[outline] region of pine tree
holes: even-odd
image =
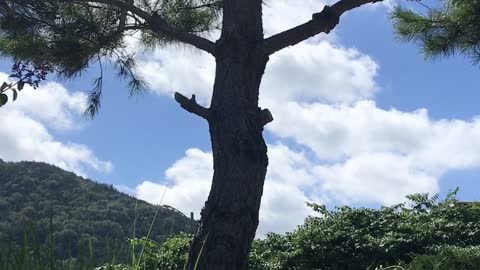
[[[383,0],[340,0],[331,6],[326,6],[305,23],[267,38],[264,38],[262,16],[263,0],[48,0],[0,0],[0,53],[16,60],[17,77],[22,87],[24,83],[34,84],[43,79],[41,71],[38,79],[32,72],[37,70],[52,71],[61,76],[68,78],[79,76],[90,65],[99,65],[101,71],[103,62],[112,61],[120,76],[128,79],[130,90],[134,93],[145,87],[135,68],[135,57],[127,53],[123,37],[139,32],[146,47],[164,46],[172,43],[187,44],[211,54],[216,59],[216,74],[210,108],[206,108],[196,103],[195,97],[188,98],[176,92],[175,99],[184,109],[208,121],[211,138],[214,163],[214,173],[211,191],[201,214],[201,224],[191,246],[187,269],[210,270],[243,270],[247,268],[247,258],[258,224],[259,210],[268,162],[266,145],[262,135],[264,126],[274,119],[268,109],[262,109],[258,107],[259,87],[270,55],[321,33],[329,33],[337,25],[342,14],[366,4],[379,2]],[[101,73],[90,96],[89,114],[95,115],[100,105],[103,78]],[[216,28],[221,28],[221,37],[214,42],[207,39],[204,34]],[[13,89],[11,84],[1,88],[0,92]]]
[[[399,40],[418,44],[423,54],[430,59],[435,59],[441,57],[447,57],[458,54],[468,57],[475,65],[480,63],[480,0],[441,0],[440,5],[432,7],[423,4],[424,12],[415,11],[401,6],[396,7],[392,15],[393,20],[396,33]]]

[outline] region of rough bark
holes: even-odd
[[[201,223],[190,252],[188,269],[207,270],[242,270],[247,268],[247,261],[251,243],[254,237],[258,224],[259,209],[268,162],[266,145],[262,136],[263,126],[272,119],[268,111],[262,110],[258,107],[259,88],[268,58],[263,49],[263,32],[261,18],[261,0],[245,0],[241,1],[227,0],[224,3],[224,18],[221,38],[216,42],[216,77],[208,120],[210,130],[214,162],[214,173],[211,190],[205,206],[202,211]]]
[[[249,252],[259,221],[259,211],[268,162],[266,145],[262,136],[263,126],[273,120],[269,111],[258,108],[259,87],[270,54],[322,32],[328,32],[336,26],[340,16],[345,12],[363,4],[378,2],[383,0],[343,0],[331,7],[326,7],[322,12],[314,14],[310,22],[279,34],[265,40],[263,36],[262,17],[262,0],[223,0],[223,21],[221,38],[215,43],[215,50],[210,52],[216,58],[216,69],[214,89],[210,108],[204,108],[197,104],[194,96],[189,99],[177,93],[175,98],[184,109],[206,119],[209,124],[214,162],[214,174],[210,194],[201,214],[201,222],[192,244],[187,267],[190,270],[247,270]]]
[[[191,45],[214,56],[216,60],[216,75],[211,107],[205,108],[196,103],[194,95],[189,99],[176,92],[175,98],[182,108],[207,120],[209,124],[214,161],[214,174],[210,193],[202,213],[201,224],[192,244],[188,265],[189,270],[246,270],[249,250],[257,228],[260,205],[268,162],[266,145],[262,136],[263,126],[273,120],[269,110],[261,110],[258,106],[259,88],[269,55],[323,32],[327,33],[335,27],[343,13],[365,4],[379,2],[383,0],[342,0],[318,13],[313,14],[312,20],[266,39],[263,38],[262,15],[263,0],[223,0],[197,7],[201,8],[211,5],[223,4],[223,16],[221,37],[216,43],[195,34],[183,31],[171,25],[160,16],[158,12],[145,10],[133,0],[57,0],[61,2],[84,4],[97,4],[96,8],[114,8],[122,11],[118,32],[148,29],[177,42]],[[14,11],[10,3],[15,1],[0,0],[0,8],[8,14]],[[128,14],[142,21],[141,25],[127,25]]]

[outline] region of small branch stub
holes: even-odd
[[[192,95],[191,99],[189,99],[181,94],[177,92],[175,92],[174,99],[179,103],[182,108],[189,112],[199,116],[207,120],[209,119],[210,112],[208,108],[203,107],[196,102],[195,95]]]
[[[340,17],[336,14],[330,6],[326,5],[323,10],[319,13],[314,13],[312,16],[312,21],[321,25],[323,24],[323,26],[325,30],[324,31],[327,35],[331,30],[335,28],[335,27],[339,22]]]
[[[267,109],[263,109],[262,111],[261,109],[259,116],[259,120],[260,124],[262,127],[266,125],[274,120],[272,115],[270,111]]]

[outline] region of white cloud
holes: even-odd
[[[314,179],[309,170],[308,161],[302,153],[294,152],[282,145],[273,145],[269,149],[270,164],[265,185],[260,214],[260,223],[257,235],[261,236],[270,231],[283,232],[290,231],[303,222],[304,218],[311,212],[305,202],[309,200],[301,187],[312,185]],[[186,150],[185,156],[173,164],[166,172],[166,183],[160,183],[145,181],[136,187],[137,197],[152,203],[170,205],[187,214],[192,211],[198,218],[201,209],[207,199],[213,174],[212,153],[194,149]],[[165,196],[162,202],[162,195],[165,191]],[[299,178],[302,181],[294,181]]]
[[[38,121],[40,121],[53,128],[63,130],[78,128],[79,126],[78,116],[83,114],[86,108],[86,95],[80,92],[70,93],[63,87],[60,84],[52,82],[46,82],[39,90],[34,90],[30,87],[25,87],[24,91],[20,92],[17,101],[9,106],[18,111],[21,111],[30,117]],[[5,81],[3,77],[0,81]]]
[[[364,100],[351,105],[330,105],[317,103],[303,104],[292,102],[278,110],[278,118],[267,127],[272,133],[282,138],[290,138],[314,151],[317,157],[323,160],[335,161],[345,158],[371,153],[390,153],[402,156],[411,156],[417,165],[429,171],[442,172],[441,168],[466,168],[480,164],[480,143],[478,139],[480,134],[480,118],[475,118],[469,121],[457,120],[434,120],[429,117],[426,108],[411,112],[402,112],[394,109],[386,110],[377,107],[374,101]]]
[[[369,57],[354,49],[347,49],[326,41],[321,41],[317,43],[303,43],[284,50],[272,56],[267,68],[261,87],[261,101],[265,106],[270,107],[290,101],[323,101],[337,103],[349,103],[360,99],[372,97],[378,89],[374,79],[378,69],[377,64]]]
[[[261,87],[261,105],[268,106],[291,100],[341,102],[353,102],[360,99],[373,97],[378,88],[374,80],[378,70],[378,65],[369,57],[354,49],[344,48],[324,40],[314,43],[303,43],[284,50],[272,56],[265,73]],[[213,57],[205,53],[174,47],[168,47],[161,49],[157,49],[150,58],[140,64],[140,70],[154,92],[172,97],[174,92],[178,91],[187,96],[195,94],[202,105],[209,105],[215,74],[215,63]]]
[[[266,128],[278,142],[269,149],[270,162],[260,216],[259,235],[269,231],[281,232],[293,229],[310,212],[303,202],[310,200],[323,202],[362,203],[369,202],[390,204],[402,201],[405,195],[418,192],[437,192],[439,188],[439,179],[448,171],[480,166],[480,120],[435,120],[430,118],[426,109],[404,112],[393,109],[386,110],[377,107],[373,99],[380,89],[375,80],[380,68],[371,58],[355,49],[340,46],[334,35],[329,38],[322,35],[272,55],[261,86],[260,104],[272,110],[275,120]],[[145,60],[141,67],[155,92],[172,96],[174,91],[180,91],[186,95],[195,94],[203,105],[209,104],[215,73],[214,59],[206,54],[174,47],[156,50],[153,57]],[[198,214],[208,195],[212,172],[211,155],[200,150],[190,149],[183,158],[176,162],[167,172],[165,184],[147,181],[136,187],[139,198],[158,203],[163,191],[168,190],[164,202],[186,212],[193,211]],[[321,11],[326,1],[308,0],[300,5],[295,1],[284,0],[273,3],[267,2],[264,11],[265,32],[267,36],[284,30],[310,19],[312,13]],[[292,150],[287,143],[293,141],[311,155]],[[392,0],[383,5],[367,5],[366,11],[391,6]]]
[[[436,176],[428,173],[417,167],[411,158],[407,156],[397,155],[390,153],[369,153],[354,156],[343,163],[336,163],[333,165],[317,165],[314,169],[315,173],[321,181],[321,188],[317,188],[316,191],[325,193],[333,200],[348,204],[362,202],[373,202],[388,205],[404,201],[406,195],[420,192],[422,193],[427,192],[431,194],[438,192],[438,180]]]
[[[27,86],[20,93],[17,101],[8,103],[0,109],[0,122],[3,126],[0,130],[0,158],[9,161],[21,161],[26,160],[47,162],[58,166],[66,170],[72,171],[85,176],[85,169],[89,168],[102,172],[108,172],[112,170],[111,162],[101,160],[85,145],[59,141],[54,138],[49,129],[54,130],[66,131],[80,128],[79,116],[83,114],[86,104],[86,96],[82,93],[70,93],[58,83],[47,83],[36,90]],[[0,81],[7,81],[7,75],[0,73]]]
[[[268,65],[262,84],[261,97],[263,104],[267,105],[288,99],[317,100],[332,102],[350,102],[363,98],[370,98],[376,93],[377,87],[374,80],[378,67],[372,59],[355,49],[339,46],[331,33],[305,42],[284,50],[273,55]],[[139,65],[139,71],[149,83],[153,92],[171,97],[176,90],[188,96],[194,93],[201,104],[209,105],[215,76],[215,60],[211,55],[185,46],[166,46],[147,53]],[[266,3],[264,10],[265,33],[275,33],[309,20],[314,12],[321,11],[324,5],[323,1],[309,0],[299,5],[294,1],[285,0],[272,3]],[[132,37],[128,42],[131,48],[136,48],[140,53],[142,49]]]
[[[268,37],[296,26],[304,23],[312,19],[312,14],[321,12],[326,4],[331,6],[339,0],[303,0],[300,4],[298,1],[290,0],[279,0],[275,1],[264,1],[263,14],[264,27],[265,36]],[[353,12],[359,12],[363,10],[375,10],[379,8],[384,8],[391,9],[394,5],[395,0],[386,0],[375,4],[368,4],[347,13],[342,16],[347,16]],[[319,38],[331,40],[335,40],[335,32],[333,31],[327,35],[321,34],[311,39],[312,40],[319,40]]]
[[[139,66],[143,77],[148,81],[150,88],[156,93],[168,96],[172,98],[175,92],[179,92],[187,96],[194,94],[198,97],[197,101],[204,105],[209,105],[214,80],[215,66],[214,58],[208,54],[183,47],[179,47],[169,46],[169,47],[156,49],[152,56],[148,60],[144,60]]]
[[[265,35],[268,37],[280,32],[287,30],[298,25],[306,22],[312,19],[312,14],[315,13],[320,12],[328,1],[316,0],[304,0],[300,5],[297,1],[287,0],[281,1],[265,1],[263,9],[263,18]]]
[[[434,120],[429,117],[426,109],[409,112],[401,112],[394,109],[386,110],[378,108],[373,101],[363,100],[351,105],[330,105],[318,103],[302,104],[291,102],[282,107],[275,123],[267,129],[275,135],[292,140],[312,152],[313,156],[290,149],[287,145],[279,144],[269,146],[269,165],[260,215],[260,226],[257,235],[263,235],[269,231],[280,232],[290,231],[303,222],[304,218],[312,212],[305,206],[305,201],[345,203],[377,203],[388,205],[403,201],[405,195],[420,192],[434,193],[439,191],[439,179],[447,171],[480,166],[480,119],[475,118],[470,121],[452,120]],[[136,188],[139,198],[156,203],[166,188],[165,204],[169,204],[185,212],[194,211],[197,215],[208,195],[212,173],[212,162],[211,153],[192,148],[166,172],[167,184],[145,182]]]
[[[166,172],[166,180],[165,184],[161,184],[148,181],[142,183],[136,187],[137,194],[139,198],[155,204],[160,204],[173,206],[188,215],[189,212],[194,212],[198,218],[200,211],[204,204],[207,198],[213,174],[213,162],[211,153],[205,153],[198,149],[189,149],[182,158],[174,163]],[[165,191],[165,195],[162,202],[162,195]]]
[[[305,217],[314,213],[305,203],[313,200],[308,194],[312,186],[316,186],[317,180],[311,171],[312,165],[303,152],[296,152],[281,144],[269,145],[268,155],[269,157],[269,163],[260,212],[260,223],[257,234],[262,236],[269,232],[273,232],[282,233],[291,231],[304,222]],[[322,203],[320,200],[316,202]]]
[[[401,112],[393,109],[388,111],[377,108],[374,102],[370,100],[358,101],[353,105],[331,105],[319,103],[301,103],[291,102],[275,107],[276,120],[266,127],[272,133],[282,138],[292,138],[301,144],[306,145],[313,150],[320,159],[334,160],[367,152],[397,152],[403,154],[413,151],[422,143],[419,139],[427,137],[432,131],[426,110],[420,110],[410,113]]]
[[[469,121],[457,120],[434,120],[429,117],[426,108],[411,112],[402,112],[394,109],[386,110],[377,107],[372,100],[364,100],[351,105],[332,105],[317,103],[303,104],[292,102],[277,108],[276,121],[268,126],[268,130],[280,138],[288,138],[309,149],[315,154],[316,159],[314,171],[321,184],[320,188],[315,189],[315,193],[327,193],[329,198],[347,203],[356,202],[373,202],[388,204],[402,201],[405,195],[418,192],[427,192],[434,193],[439,191],[438,180],[448,171],[480,166],[480,118],[475,118]]]

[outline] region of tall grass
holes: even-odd
[[[69,269],[61,267],[62,261],[56,260],[55,259],[53,251],[53,241],[45,247],[40,246],[38,243],[38,238],[33,226],[29,226],[24,233],[23,242],[21,247],[17,247],[13,245],[13,240],[9,238],[7,246],[0,254],[0,270],[46,270]]]
[[[44,245],[40,245],[35,225],[31,222],[24,231],[23,242],[20,246],[15,246],[13,239],[7,235],[0,238],[0,250],[0,270],[88,270],[97,269],[95,264],[100,258],[95,258],[93,238],[83,239],[78,243],[79,247],[77,259],[72,257],[72,244],[70,239],[69,244],[69,257],[66,259],[58,259],[55,255],[55,241],[53,223],[53,213],[51,210],[48,232],[48,242]],[[140,262],[136,255],[143,252],[143,249],[136,253],[137,248],[134,246],[125,245],[126,241],[118,248],[119,239],[117,234],[114,243],[113,251],[107,243],[105,254],[108,254],[103,263],[108,263],[108,265],[116,265],[119,257],[121,253],[129,254],[129,258],[123,258],[130,262],[130,269],[139,269]],[[135,216],[130,229],[133,238],[137,237],[135,228],[139,215],[135,206]],[[158,214],[160,207],[159,207],[150,225],[147,237],[149,237]],[[111,253],[111,259],[107,258]]]
[[[72,243],[70,238],[69,244],[69,255],[68,259],[57,259],[55,256],[55,241],[53,223],[53,209],[51,205],[48,236],[48,243],[44,246],[39,245],[38,236],[33,223],[29,224],[24,233],[22,246],[18,247],[14,246],[14,242],[11,238],[6,241],[7,245],[3,250],[0,242],[0,270],[108,270],[145,270],[145,265],[146,257],[145,252],[150,239],[153,227],[160,211],[161,207],[159,206],[150,225],[146,235],[140,238],[136,234],[136,223],[141,213],[138,212],[137,203],[135,205],[134,219],[129,230],[132,237],[129,241],[125,241],[118,247],[119,240],[117,235],[114,240],[113,248],[111,251],[108,237],[105,253],[107,257],[103,266],[95,265],[99,258],[95,258],[94,251],[94,244],[92,238],[86,239],[86,244],[83,240],[79,242],[79,250],[77,258],[72,258]],[[118,264],[120,253],[128,254],[128,258],[123,258],[128,264]],[[195,265],[196,269],[206,241],[205,239]],[[165,191],[162,196],[162,202],[165,195]],[[160,270],[169,270],[166,268]]]

